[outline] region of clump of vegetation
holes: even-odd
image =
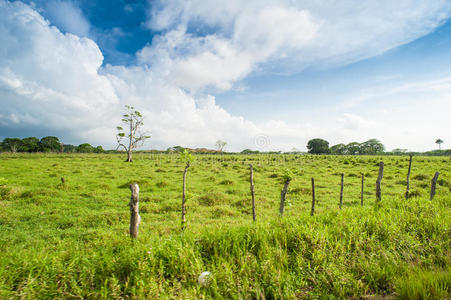
[[[414,176],[413,179],[421,181],[424,180],[428,179],[428,176],[427,176],[423,174],[418,174]]]
[[[234,182],[233,181],[229,179],[224,179],[226,180],[223,180],[218,184],[223,185],[233,185]]]
[[[200,196],[198,199],[199,204],[207,206],[212,206],[226,203],[227,201],[227,197],[224,193],[212,191],[210,191]]]

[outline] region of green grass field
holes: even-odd
[[[279,155],[198,155],[189,170],[187,184],[187,229],[181,233],[180,222],[183,164],[176,155],[135,154],[133,163],[125,163],[124,155],[0,154],[0,299],[83,298],[95,299],[146,298],[196,299],[200,298],[237,299],[368,298],[382,296],[405,299],[443,299],[451,297],[450,247],[451,239],[451,159],[447,157],[414,157],[411,176],[411,197],[407,202],[404,197],[408,157]],[[128,236],[130,184],[134,182],[140,185],[140,210],[142,219],[137,240],[133,241]],[[285,169],[290,169],[294,176],[289,188],[284,216],[280,219],[278,210]],[[254,165],[257,221],[253,223],[249,188],[249,163]],[[375,205],[375,184],[380,160],[385,163],[381,203]],[[435,199],[429,200],[430,182],[436,170],[440,172]],[[316,215],[310,216],[312,176],[316,184]],[[210,285],[203,287],[196,282],[203,270],[212,272]],[[345,174],[343,209],[338,209],[341,172]],[[360,206],[360,185],[362,172],[365,178],[364,206]]]

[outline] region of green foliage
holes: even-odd
[[[191,154],[189,150],[185,149],[183,149],[183,150],[180,154],[180,158],[183,162],[187,164],[191,164],[195,159],[195,157]]]
[[[23,141],[17,138],[5,138],[1,144],[1,148],[6,151],[15,152],[17,152],[22,149],[23,145]]]
[[[294,177],[294,176],[293,172],[289,169],[288,168],[284,170],[283,179],[285,181],[291,181]]]
[[[48,137],[43,137],[40,141],[40,148],[42,152],[60,152],[62,147],[62,145],[59,140],[58,137],[52,136],[46,136]]]
[[[22,151],[31,153],[34,152],[38,152],[40,149],[40,141],[38,138],[34,137],[29,137],[22,139]]]
[[[318,138],[314,138],[316,139],[309,140],[307,145],[308,153],[315,154],[326,154],[330,153],[329,144],[329,142],[325,140]]]
[[[134,164],[123,164],[121,155],[109,154],[16,154],[2,153],[0,157],[0,250],[0,299],[22,298],[29,299],[60,299],[64,298],[113,299],[336,299],[396,298],[405,299],[447,299],[450,294],[450,234],[451,216],[449,182],[451,175],[448,160],[441,157],[417,157],[412,168],[412,176],[424,174],[428,180],[411,180],[411,191],[420,191],[418,196],[404,200],[405,186],[395,183],[405,179],[408,163],[406,157],[383,157],[385,165],[381,205],[375,206],[374,185],[379,157],[267,155],[196,155],[196,165],[189,178],[190,191],[187,204],[189,226],[180,234],[180,202],[182,162],[174,155],[135,153],[139,157]],[[141,217],[140,236],[132,243],[128,237],[130,186],[131,182],[139,183]],[[292,170],[293,180],[289,198],[292,205],[286,208],[283,219],[278,218],[280,191],[279,179],[270,178],[270,174],[279,174],[286,169]],[[254,164],[254,175],[257,221],[252,221],[249,190],[249,163]],[[429,200],[430,180],[437,169],[444,180],[437,185],[437,194],[433,201]],[[343,209],[338,210],[339,178],[336,174],[346,173]],[[310,217],[311,193],[310,180],[315,177],[317,203],[314,217]],[[200,287],[196,280],[204,270],[212,273],[212,283],[207,287]],[[364,206],[360,206],[360,176],[349,176],[363,173],[369,179],[365,179]],[[66,179],[64,187],[60,183],[60,176]],[[226,168],[220,167],[223,161],[230,165]]]
[[[94,147],[87,143],[83,143],[85,144],[81,144],[77,147],[76,148],[76,152],[81,153],[90,153],[94,152]]]

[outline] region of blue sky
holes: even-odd
[[[218,139],[227,140],[229,150],[255,149],[262,150],[304,150],[308,139],[319,137],[335,144],[378,138],[388,149],[399,148],[421,151],[436,148],[435,138],[443,138],[445,148],[451,139],[451,123],[448,116],[451,111],[451,1],[419,1],[414,0],[386,1],[286,1],[202,1],[198,0],[144,1],[121,0],[115,1],[12,1],[0,0],[0,43],[7,46],[0,53],[0,98],[4,108],[0,115],[0,137],[58,135],[64,142],[78,144],[84,142],[114,147],[114,128],[119,123],[124,104],[136,105],[146,116],[146,129],[152,133],[152,138],[145,148],[164,148],[175,145],[212,148]]]

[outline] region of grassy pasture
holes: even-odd
[[[365,298],[380,295],[405,299],[444,299],[451,295],[450,251],[451,197],[451,161],[449,157],[414,157],[411,176],[411,199],[404,201],[408,157],[257,155],[199,155],[189,170],[187,184],[187,230],[180,233],[180,215],[182,180],[184,165],[176,155],[135,154],[133,163],[125,163],[124,155],[1,154],[0,162],[0,298],[166,298],[283,299],[332,297]],[[128,235],[130,183],[137,182],[140,187],[140,209],[142,220],[138,241],[130,241]],[[285,169],[290,169],[294,176],[289,188],[284,217],[279,219],[278,210]],[[249,188],[249,163],[254,164],[257,222],[253,224]],[[375,181],[381,159],[385,163],[381,204],[375,206]],[[199,287],[197,277],[205,269],[213,273],[210,287]],[[316,178],[316,215],[310,218],[311,192],[311,177]],[[436,170],[440,172],[436,195],[433,201],[429,201],[430,182]],[[343,210],[338,210],[341,172],[345,174]],[[360,181],[362,172],[365,177],[364,206],[360,207]]]

